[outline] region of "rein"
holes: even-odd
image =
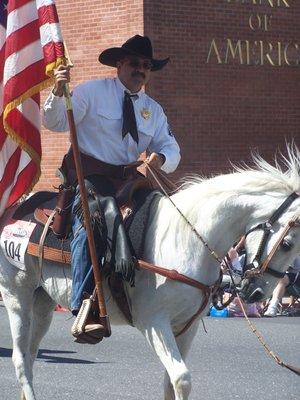
[[[274,359],[277,364],[281,366],[286,368],[297,375],[300,376],[300,368],[287,364],[283,361],[282,362],[281,358],[274,353],[269,346],[264,340],[261,334],[250,320],[247,315],[242,301],[238,293],[237,292],[237,297],[240,306],[244,315],[244,316],[252,331],[258,339],[263,346],[267,354]]]
[[[165,268],[159,267],[144,261],[138,260],[138,264],[140,268],[153,272],[166,277],[169,279],[181,282],[197,288],[203,292],[204,298],[197,312],[193,315],[180,332],[175,335],[177,337],[185,332],[201,314],[205,309],[208,304],[211,295],[214,295],[222,280],[222,271],[220,274],[216,282],[209,286],[179,273],[175,270],[170,270]],[[146,161],[144,164],[159,187],[177,211],[189,226],[196,236],[209,251],[212,256],[220,265],[222,261],[215,251],[211,249],[209,245],[173,201],[163,186],[161,182],[170,190],[176,190],[177,188],[168,178],[161,174],[159,170],[150,166]],[[158,175],[160,179],[157,178]]]
[[[218,255],[213,249],[211,249],[209,245],[188,219],[176,205],[162,185],[156,175],[157,174],[157,170],[152,167],[146,162],[144,162],[145,165],[160,188],[171,203],[180,215],[185,221],[192,231],[202,243],[209,251],[212,257],[220,264],[221,264],[222,260]]]
[[[183,329],[176,336],[181,334],[186,331],[205,308],[209,300],[210,294],[217,290],[222,278],[222,271],[217,282],[212,286],[205,285],[195,280],[191,280],[198,284],[196,286],[188,281],[191,279],[183,275],[174,270],[169,270],[147,263],[139,261],[140,267],[157,273],[172,279],[183,281],[181,277],[184,277],[186,283],[196,287],[203,291],[205,296],[204,301],[195,315],[191,318]],[[255,258],[261,257],[268,238],[271,232],[272,226],[289,206],[291,205],[294,200],[300,196],[297,192],[293,192],[272,215],[266,223],[258,225],[247,232],[245,236],[257,229],[264,228],[264,235]],[[264,340],[262,336],[254,325],[247,316],[243,303],[238,293],[228,262],[225,260],[234,289],[235,293],[231,298],[237,297],[244,316],[250,327],[266,351],[275,361],[279,365],[286,368],[300,376],[300,369],[285,363],[274,353]],[[282,273],[271,269],[269,266],[270,262],[284,238],[292,227],[296,226],[300,212],[294,215],[288,223],[273,247],[270,253],[264,261],[259,270],[259,263],[256,268],[247,271],[248,275],[259,275],[268,272],[278,277],[282,277]],[[222,261],[215,251],[211,249],[209,245],[173,201],[161,184],[154,172],[154,170],[147,162],[143,162],[160,188],[178,212],[198,238],[209,251],[213,258],[221,264]],[[164,273],[168,271],[168,275]],[[180,279],[177,279],[179,275]]]
[[[137,260],[138,267],[141,269],[147,270],[165,277],[172,280],[181,282],[194,287],[201,290],[204,294],[204,298],[198,310],[190,319],[186,324],[175,336],[177,337],[184,333],[201,314],[205,309],[209,301],[211,295],[212,295],[219,285],[221,277],[221,275],[215,283],[211,286],[206,285],[185,275],[181,274],[176,270],[173,269],[171,270],[161,267],[155,265],[141,260]]]

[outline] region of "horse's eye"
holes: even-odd
[[[286,237],[285,237],[282,242],[281,246],[284,251],[288,251],[292,249],[293,245],[294,245],[291,239],[292,238]]]

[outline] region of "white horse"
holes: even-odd
[[[265,222],[291,193],[300,191],[300,152],[295,148],[289,148],[284,171],[277,165],[273,167],[257,156],[255,169],[237,170],[233,173],[214,177],[206,180],[198,178],[188,182],[172,197],[173,201],[217,254],[222,258],[233,243],[247,231],[261,222]],[[187,400],[191,390],[191,376],[184,361],[197,329],[199,319],[195,322],[180,336],[176,336],[200,307],[204,294],[198,289],[183,283],[173,281],[140,269],[136,274],[136,286],[132,288],[128,286],[127,291],[135,327],[141,331],[166,369],[164,395],[164,400]],[[25,272],[10,265],[1,251],[0,258],[0,279],[2,296],[9,315],[13,341],[13,361],[22,391],[22,399],[35,400],[33,385],[33,365],[41,340],[49,328],[55,303],[67,307],[71,288],[70,269],[44,262],[42,280],[37,258],[27,255]],[[167,198],[162,198],[157,208],[153,209],[145,241],[145,260],[151,263],[173,269],[207,285],[212,285],[218,279],[220,266]],[[285,271],[294,258],[300,253],[300,230],[293,226],[288,234],[290,246],[280,247],[272,260],[272,269],[278,271]],[[284,211],[274,225],[263,252],[263,259],[267,256],[290,218],[300,209],[300,199],[298,196]],[[247,236],[246,247],[250,262],[257,250],[262,234],[258,228]],[[105,285],[108,301],[107,308],[112,323],[126,323],[108,293],[108,289]],[[278,279],[266,272],[262,277],[264,288],[262,297],[270,296]],[[252,290],[256,288],[252,281]],[[207,307],[202,314],[206,315]]]

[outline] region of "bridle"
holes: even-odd
[[[245,270],[244,277],[246,278],[261,275],[266,272],[279,279],[285,277],[285,272],[280,272],[273,269],[269,266],[270,262],[271,261],[279,246],[283,243],[284,239],[291,228],[297,225],[297,221],[300,215],[300,212],[297,213],[291,218],[281,234],[279,238],[274,245],[266,259],[262,263],[262,256],[264,252],[268,239],[270,235],[273,231],[273,225],[295,200],[299,198],[300,194],[296,192],[294,192],[286,198],[284,202],[280,205],[266,222],[260,223],[246,232],[245,238],[251,233],[258,230],[263,230],[263,236],[259,244],[257,252],[252,262],[245,266]]]
[[[297,225],[297,221],[300,216],[300,212],[296,213],[284,229],[282,233],[264,262],[262,264],[261,259],[263,254],[269,237],[272,232],[273,225],[295,200],[300,197],[300,193],[296,192],[292,192],[285,200],[275,211],[267,221],[259,224],[247,231],[244,236],[245,238],[252,232],[256,230],[262,229],[264,233],[255,256],[252,262],[244,267],[244,272],[245,271],[242,278],[247,278],[251,276],[261,275],[266,272],[278,278],[284,278],[285,273],[276,271],[268,266],[278,248],[291,228]],[[157,169],[152,168],[149,164],[145,163],[145,166],[148,170],[162,191],[166,196],[173,206],[185,221],[192,231],[207,249],[212,257],[221,265],[222,259],[209,245],[182,212],[173,201],[161,183],[157,176],[161,177]],[[231,272],[231,269],[228,263],[228,271]],[[232,276],[231,279],[233,281]]]

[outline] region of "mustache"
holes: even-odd
[[[133,71],[131,75],[134,79],[134,77],[139,77],[139,76],[143,78],[144,79],[146,78],[145,74],[141,72],[137,71]]]

